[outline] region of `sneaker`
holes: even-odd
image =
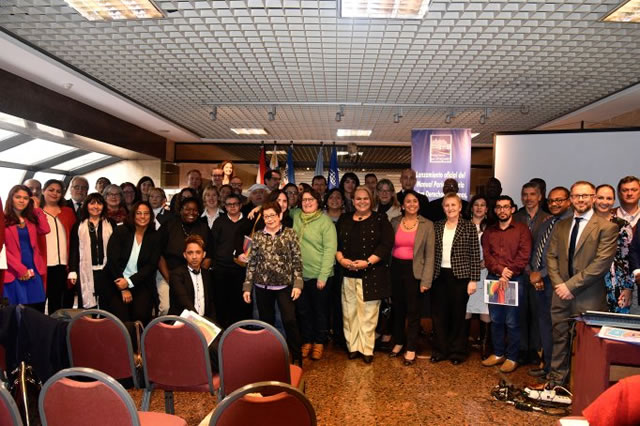
[[[499,370],[503,373],[510,373],[516,370],[518,366],[518,363],[514,361],[507,359],[502,365]]]
[[[307,358],[312,348],[312,347],[311,343],[306,343],[302,345],[301,349],[301,353],[303,358]]]
[[[323,352],[324,347],[323,344],[313,344],[313,346],[311,354],[311,359],[315,360],[319,360],[322,358]]]
[[[499,365],[505,361],[505,357],[503,356],[498,356],[494,354],[493,354],[488,357],[488,358],[483,361],[482,360],[482,365],[488,367]]]

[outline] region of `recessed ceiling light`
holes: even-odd
[[[235,133],[239,135],[266,135],[268,134],[266,130],[262,128],[231,128],[230,130]]]
[[[65,0],[66,3],[88,20],[93,21],[133,20],[144,19],[161,19],[165,17],[164,13],[156,6],[152,0]]]
[[[428,10],[430,0],[341,0],[341,16],[345,18],[375,18],[408,19],[422,19]]]
[[[337,132],[337,137],[367,137],[371,135],[372,131],[373,130],[357,129],[338,129]]]
[[[337,156],[344,156],[349,155],[349,152],[347,151],[337,151]],[[363,155],[363,153],[362,151],[358,151],[356,155],[361,156]]]
[[[629,0],[622,4],[602,19],[604,22],[640,23],[640,0]]]

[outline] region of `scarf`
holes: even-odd
[[[300,230],[299,240],[302,241],[303,235],[306,228],[310,223],[314,221],[318,218],[323,214],[321,210],[317,210],[312,213],[309,213],[301,212],[300,216],[302,224],[302,226]]]
[[[88,219],[81,222],[78,228],[79,246],[79,269],[78,274],[81,287],[82,301],[84,307],[92,307],[98,305],[95,296],[95,292],[93,276],[93,270],[91,248],[91,239],[89,234]],[[109,221],[103,219],[102,224],[102,238],[104,254],[103,264],[95,267],[102,270],[105,266],[107,261],[107,244],[113,231],[112,227]]]

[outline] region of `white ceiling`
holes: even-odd
[[[190,131],[210,140],[256,139],[232,134],[230,127],[265,127],[269,132],[267,139],[306,141],[335,139],[336,128],[373,128],[372,136],[358,141],[409,142],[411,128],[466,127],[481,133],[473,142],[492,142],[492,132],[532,129],[640,81],[640,25],[602,23],[597,20],[619,4],[617,0],[571,0],[433,1],[424,20],[340,19],[336,1],[290,0],[157,1],[168,14],[165,20],[99,23],[87,21],[60,0],[4,0],[0,9],[0,26],[135,100],[157,119],[168,117],[176,124],[170,132],[184,132],[178,140],[198,140]],[[275,122],[267,120],[268,103],[353,103],[370,105],[346,107],[342,123],[334,122],[337,105],[279,105]],[[449,106],[459,106],[457,117],[448,125],[443,121]],[[394,104],[405,104],[401,123],[393,124]],[[142,126],[154,132],[168,129],[166,120]],[[217,121],[208,120],[209,104],[219,103]],[[485,105],[491,109],[485,126],[477,123]],[[125,115],[144,122],[145,118],[121,112]],[[526,115],[519,112],[522,104],[530,111]]]

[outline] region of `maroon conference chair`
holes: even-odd
[[[82,312],[75,316],[68,326],[67,337],[68,354],[71,367],[87,367],[103,372],[118,380],[131,378],[136,389],[140,387],[130,334],[123,323],[111,313],[101,310],[94,309]],[[101,318],[91,318],[96,314]]]
[[[13,398],[9,392],[5,387],[4,384],[0,383],[0,425],[13,426],[22,426],[23,424],[18,408]]]
[[[286,383],[299,388],[303,388],[302,375],[302,368],[289,364],[289,352],[285,339],[274,327],[264,322],[253,320],[238,321],[224,331],[219,346],[219,358],[220,388],[218,394],[219,401],[223,399],[232,392],[248,384],[266,381],[276,381]]]
[[[313,426],[317,425],[315,412],[310,402],[302,392],[288,384],[274,381],[266,381],[247,385],[233,392],[220,402],[214,411],[209,426],[244,426],[249,425],[272,426]],[[252,395],[257,393],[267,396]]]
[[[207,344],[203,334],[193,322],[177,316],[162,316],[151,321],[144,331],[142,337],[142,352],[145,381],[145,388],[142,405],[142,411],[148,411],[152,392],[156,389],[164,390],[165,396],[165,412],[174,414],[173,392],[209,392],[212,396],[219,385],[219,376],[212,374],[210,358]]]
[[[88,368],[70,368],[58,372],[45,383],[39,397],[39,411],[43,426],[114,426],[188,426],[182,418],[172,415],[162,413],[138,412],[133,400],[126,390],[114,379],[99,371]],[[81,377],[84,381],[75,381],[72,377]],[[90,378],[94,381],[85,381]]]

